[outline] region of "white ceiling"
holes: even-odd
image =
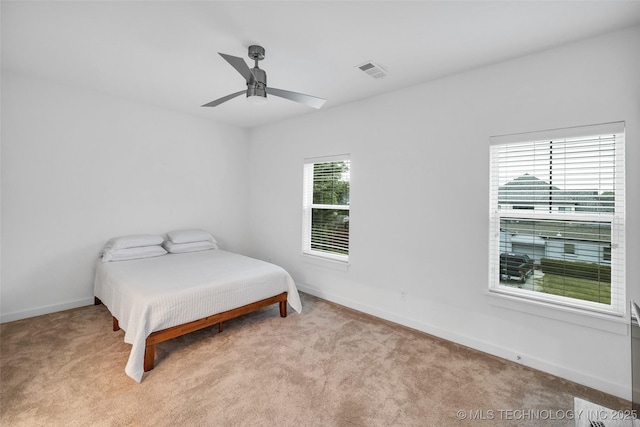
[[[2,0],[2,69],[52,80],[248,128],[318,111],[309,107],[272,96],[265,106],[248,105],[242,96],[214,108],[201,108],[202,104],[245,88],[245,80],[217,52],[246,58],[248,45],[259,44],[266,48],[266,57],[259,66],[267,71],[269,86],[327,98],[325,109],[490,64],[630,26],[640,24],[640,1],[295,1],[136,1],[80,2],[53,1],[39,2]],[[388,77],[376,81],[355,67],[367,61],[373,61],[387,68]]]

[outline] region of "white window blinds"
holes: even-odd
[[[303,253],[344,261],[348,261],[349,247],[349,214],[350,192],[350,160],[348,155],[306,159],[304,166],[303,195]]]
[[[492,137],[490,153],[491,170],[490,205],[491,224],[490,237],[490,290],[592,310],[623,315],[625,309],[624,248],[624,122],[599,125],[532,133]],[[515,265],[520,255],[527,255],[531,260],[531,270],[522,263]]]

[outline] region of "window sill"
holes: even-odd
[[[301,256],[303,262],[332,269],[342,271],[348,271],[349,267],[349,261],[345,260],[342,260],[305,253],[304,252]]]
[[[489,304],[497,307],[543,317],[600,330],[621,335],[628,335],[628,319],[621,317],[574,308],[525,298],[494,291],[487,290],[486,293]]]

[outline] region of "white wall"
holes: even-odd
[[[632,298],[640,299],[640,286],[634,270],[640,263],[640,231],[635,213],[640,210],[639,172],[640,26],[627,30],[499,64],[296,119],[255,129],[251,134],[250,220],[253,255],[282,265],[289,270],[303,291],[516,361],[520,355],[520,362],[625,398],[630,398],[629,338],[626,324],[524,303],[518,303],[487,295],[488,257],[489,136],[626,120],[628,290]],[[302,167],[304,157],[351,153],[352,170],[350,264],[348,271],[306,262],[301,253]]]
[[[213,231],[223,248],[243,252],[247,251],[248,191],[248,135],[247,131],[156,108],[109,97],[96,92],[86,92],[35,79],[2,72],[2,257],[0,318],[3,322],[93,303],[93,264],[107,239],[120,235],[146,233],[162,233],[182,227],[200,227]]]

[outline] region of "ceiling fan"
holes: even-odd
[[[246,62],[241,58],[221,53],[219,54],[246,79],[247,89],[233,93],[203,105],[203,107],[214,107],[232,99],[246,92],[247,100],[257,104],[262,104],[266,102],[267,94],[276,96],[304,104],[311,107],[318,109],[322,107],[326,100],[321,98],[271,87],[267,87],[266,72],[258,67],[258,61],[263,60],[265,55],[265,49],[257,45],[251,45],[248,49],[248,56],[255,61],[255,67],[250,69]]]

